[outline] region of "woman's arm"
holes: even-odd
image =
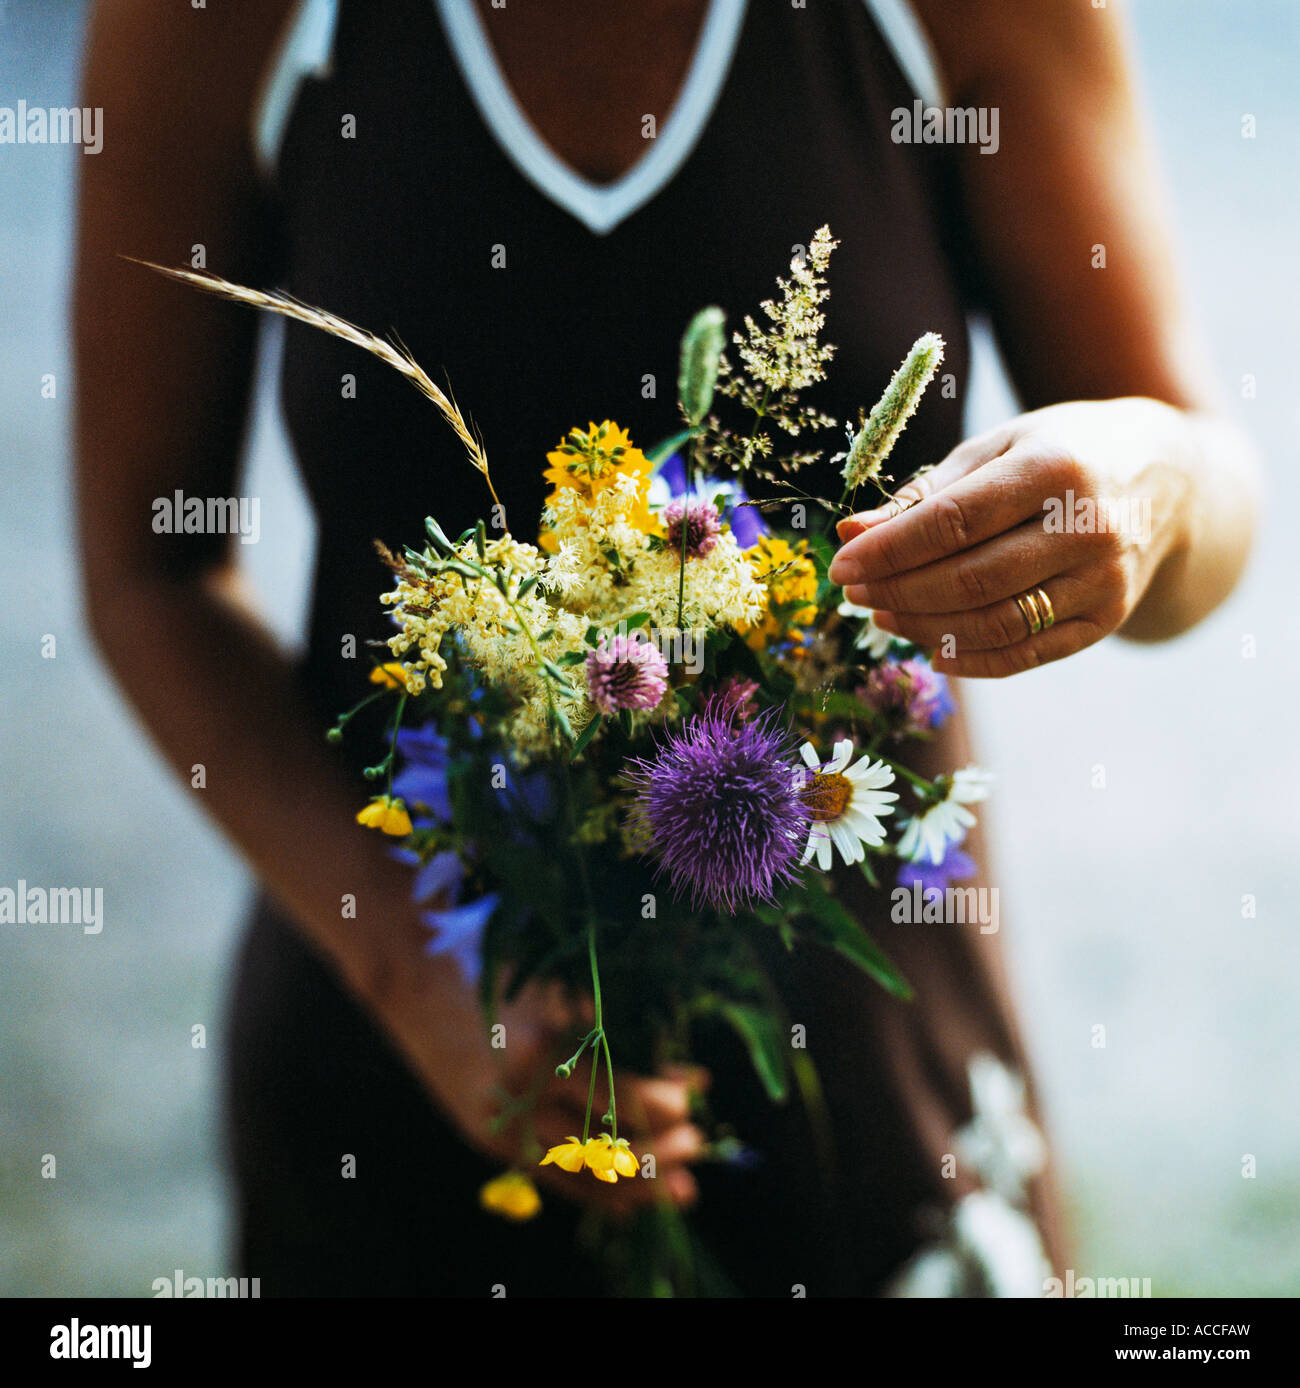
[[[962,447],[900,494],[914,505],[896,522],[897,507],[846,521],[838,577],[903,633],[955,635],[957,657],[940,665],[958,674],[1005,674],[1069,654],[1114,630],[1143,641],[1171,637],[1201,619],[1230,592],[1244,566],[1253,533],[1257,483],[1249,444],[1221,415],[1205,357],[1178,292],[1159,179],[1135,91],[1133,66],[1118,6],[1012,0],[976,5],[917,0],[956,106],[997,108],[1000,144],[995,154],[971,144],[957,151],[971,237],[1005,362],[1030,413]],[[1110,516],[1150,521],[1085,534],[1047,530],[1043,503],[1070,493]],[[1013,595],[1042,583],[1065,596],[1061,627],[1029,641]]]
[[[533,988],[506,1014],[506,1050],[491,1052],[477,1002],[449,959],[425,956],[427,935],[410,900],[410,872],[392,861],[380,836],[354,823],[365,793],[342,774],[286,660],[241,594],[228,536],[155,535],[153,500],[181,490],[200,497],[235,496],[255,343],[256,315],[191,293],[117,257],[124,253],[168,264],[189,264],[192,245],[203,244],[208,265],[239,281],[260,281],[266,228],[249,145],[248,117],[266,55],[290,7],[289,0],[239,7],[158,6],[149,0],[101,0],[90,26],[84,101],[105,110],[104,151],[82,161],[74,311],[79,519],[88,617],[107,661],[164,754],[188,783],[198,762],[206,768],[202,802],[345,984],[377,1014],[406,1058],[469,1140],[507,1161],[513,1157],[510,1137],[489,1134],[498,1082],[522,1088],[572,1017],[554,994]],[[614,1203],[653,1199],[653,1188],[689,1199],[694,1184],[683,1164],[699,1148],[682,1079],[625,1081],[630,1113],[641,1107],[658,1157],[659,1182],[555,1182],[567,1194]],[[575,1080],[547,1088],[535,1119],[540,1140],[561,1142],[585,1108],[586,1089]],[[342,918],[344,894],[356,898],[356,919]]]

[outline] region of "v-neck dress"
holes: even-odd
[[[683,90],[643,161],[610,186],[585,181],[544,149],[502,80],[470,0],[341,0],[326,56],[293,95],[271,173],[283,287],[373,330],[394,330],[435,377],[444,373],[483,435],[511,530],[527,538],[544,501],[543,456],[573,424],[611,415],[646,447],[673,429],[676,356],[682,326],[703,303],[720,303],[734,323],[768,297],[795,249],[826,223],[836,236],[826,337],[838,350],[819,402],[843,419],[874,397],[920,332],[938,330],[949,343],[944,382],[929,394],[895,453],[897,478],[941,458],[959,441],[968,365],[967,314],[979,304],[948,159],[941,147],[893,143],[891,113],[915,96],[862,0],[809,0],[806,6],[714,0]],[[801,1104],[769,1105],[740,1050],[720,1038],[708,1054],[715,1109],[761,1156],[756,1165],[701,1168],[696,1224],[731,1286],[744,1295],[876,1295],[943,1232],[954,1205],[980,1186],[980,1174],[952,1156],[973,1119],[970,1061],[984,1055],[1025,1073],[996,935],[969,925],[894,924],[887,890],[872,892],[855,872],[843,896],[900,964],[918,993],[911,1005],[894,1000],[840,959],[815,952],[772,958],[780,988],[822,1079],[833,1150],[826,1151]],[[577,1249],[577,1210],[554,1198],[534,1222],[509,1228],[478,1208],[477,1189],[498,1170],[462,1143],[365,1014],[268,899],[259,901],[241,947],[232,1003],[227,1099],[236,1190],[240,1265],[271,1295],[492,1295],[580,1295],[606,1290],[598,1269]],[[280,389],[293,448],[319,526],[318,556],[301,682],[323,728],[365,691],[364,661],[345,657],[346,644],[387,635],[373,541],[416,542],[426,512],[454,534],[482,514],[487,496],[434,410],[395,373],[336,340],[288,324]],[[969,760],[959,716],[930,750],[936,770]],[[1051,1253],[1057,1252],[1047,1182],[1032,1179],[1030,1206]],[[343,747],[357,773],[374,746],[362,728]],[[979,833],[965,845],[984,870],[966,886],[989,882]],[[838,496],[829,466],[801,481]],[[356,1156],[356,1177],[340,1179],[343,1154]]]

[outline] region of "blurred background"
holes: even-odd
[[[1132,6],[1146,91],[1173,200],[1185,279],[1209,336],[1224,394],[1255,439],[1269,479],[1265,523],[1251,571],[1231,602],[1193,633],[1157,649],[1114,642],[1011,682],[967,685],[980,759],[1000,776],[992,807],[1005,937],[1077,1235],[1076,1276],[1151,1277],[1154,1295],[1300,1294],[1300,1034],[1292,991],[1300,974],[1295,898],[1300,741],[1294,735],[1300,652],[1293,517],[1300,506],[1296,245],[1300,180],[1300,8],[1291,0],[1139,0]],[[0,652],[5,711],[0,740],[0,882],[102,884],[109,925],[101,935],[0,925],[0,1295],[149,1295],[152,1280],[179,1268],[204,1277],[228,1272],[224,1175],[217,1105],[227,964],[251,885],[244,867],[162,766],[98,662],[81,617],[71,506],[67,305],[77,147],[0,145]],[[278,338],[269,330],[245,494],[262,498],[262,542],[244,549],[279,633],[296,642],[313,548],[312,528],[283,441],[271,384]],[[86,7],[71,0],[0,4],[0,103],[74,105]],[[1014,412],[993,349],[980,331],[970,425],[980,429]],[[37,1179],[42,1153],[58,1155],[57,1180]],[[207,1026],[208,1048],[191,1048],[193,1025]],[[56,658],[41,658],[46,635],[57,638]],[[1245,114],[1255,116],[1256,138],[1242,138]]]

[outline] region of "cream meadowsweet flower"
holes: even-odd
[[[974,766],[968,766],[957,771],[952,775],[945,798],[908,822],[898,845],[899,856],[911,862],[926,859],[935,864],[942,862],[948,844],[959,841],[967,830],[976,823],[976,816],[965,806],[989,798],[992,775]]]
[[[854,766],[848,766],[854,751],[852,740],[843,739],[835,743],[830,761],[822,764],[811,742],[802,745],[801,754],[810,772],[800,794],[811,812],[812,822],[801,865],[807,864],[815,854],[819,867],[825,871],[831,868],[836,847],[846,864],[861,862],[865,856],[863,845],[879,846],[886,839],[881,817],[893,813],[898,793],[883,789],[893,783],[894,773],[883,761],[873,762],[869,756],[861,757]]]

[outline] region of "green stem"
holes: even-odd
[[[600,1037],[604,1052],[607,1077],[609,1088],[609,1102],[608,1117],[611,1129],[611,1137],[616,1142],[618,1137],[617,1128],[617,1116],[614,1086],[614,1072],[607,1037],[602,1028]]]
[[[586,904],[588,949],[594,1001],[595,1023],[592,1035],[593,1059],[592,1077],[584,1123],[583,1142],[587,1140],[594,1097],[596,1076],[602,1050],[605,1058],[610,1098],[608,1114],[613,1139],[617,1140],[617,1117],[612,1059],[603,1023],[603,1003],[596,947],[596,927],[597,913],[584,851],[581,845],[575,844],[579,878]],[[576,833],[571,781],[565,797],[567,817],[571,840]]]
[[[555,703],[551,677],[544,664],[544,659],[535,636],[526,620],[522,617],[515,600],[503,593],[502,595],[509,609],[526,637],[533,652],[537,667],[545,688],[549,710],[554,713]]]
[[[401,726],[401,722],[408,696],[404,691],[399,700],[393,723],[393,730],[388,761],[387,790],[388,797],[392,799],[392,788],[395,760],[397,736]]]
[[[341,731],[351,719],[368,706],[377,700],[383,698],[393,691],[388,688],[384,688],[365,697],[345,713],[339,716],[334,726]]]
[[[680,633],[683,628],[684,600],[684,587],[686,567],[688,528],[688,517],[693,478],[693,460],[692,455],[698,452],[700,437],[697,431],[684,459],[685,487],[682,499],[683,509],[679,564],[679,586],[677,612],[677,627]]]
[[[880,760],[923,792],[928,796],[935,796],[935,783],[919,775],[900,763],[887,757],[881,757]]]
[[[594,1028],[582,1041],[575,1052],[560,1068],[571,1071],[576,1065],[589,1044],[596,1040],[598,1033]]]
[[[593,1059],[590,1083],[582,1136],[584,1147],[589,1138],[590,1124],[600,1060],[600,1052],[598,1048],[593,1048]]]

